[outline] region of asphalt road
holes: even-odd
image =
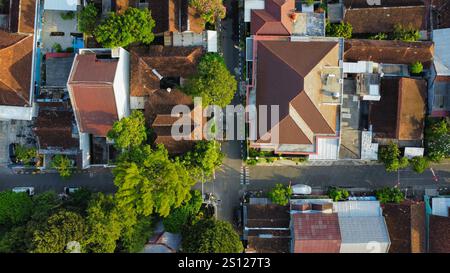
[[[383,165],[372,165],[350,166],[341,165],[327,166],[289,166],[271,167],[255,166],[249,167],[250,173],[250,183],[247,188],[250,190],[262,190],[270,188],[276,183],[288,184],[290,182],[310,185],[312,187],[325,187],[332,186],[366,188],[372,189],[387,186],[395,186],[400,179],[400,187],[427,188],[450,186],[450,163],[442,163],[444,164],[433,165],[432,167],[438,177],[438,182],[434,182],[432,172],[428,169],[422,174],[418,174],[409,169],[400,170],[399,172],[390,173],[386,172]]]

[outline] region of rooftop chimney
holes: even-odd
[[[160,81],[163,77],[161,74],[160,75],[156,69],[152,69],[152,73],[157,76]]]

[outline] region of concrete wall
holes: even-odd
[[[22,107],[12,106],[0,105],[0,119],[11,120],[31,120],[33,115],[33,107]]]
[[[89,167],[90,165],[90,161],[91,157],[90,152],[90,147],[89,134],[80,132],[79,134],[80,144],[80,149],[82,153],[82,168],[84,169]]]
[[[113,85],[114,85],[114,91],[117,109],[118,116],[119,120],[130,115],[130,103],[129,99],[130,95],[129,85],[130,81],[130,57],[128,52],[122,48],[120,48],[120,55],[118,64]]]

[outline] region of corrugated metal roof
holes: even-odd
[[[318,148],[317,154],[310,155],[309,158],[311,160],[331,160],[338,159],[339,139],[337,138],[317,138],[317,150]]]
[[[383,217],[339,217],[339,224],[342,241],[340,253],[347,252],[356,253],[361,252],[365,253],[374,251],[377,252],[387,252],[390,241],[386,225]]]
[[[434,215],[448,217],[449,215],[450,202],[450,198],[438,197],[434,197],[432,200],[432,214]]]
[[[433,30],[433,40],[435,44],[435,61],[437,73],[439,75],[450,75],[450,49],[448,43],[450,39],[450,27],[445,29],[441,29]]]
[[[382,215],[379,201],[346,201],[342,202],[333,202],[333,210],[337,212],[340,217],[351,217],[374,216],[380,216]]]

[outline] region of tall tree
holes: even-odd
[[[199,221],[185,232],[184,231],[182,242],[183,252],[194,253],[241,253],[243,250],[243,246],[239,236],[229,222],[211,219],[205,219]]]
[[[218,18],[222,19],[225,17],[226,13],[226,9],[222,2],[222,0],[190,0],[190,5],[195,8],[200,15],[202,19],[209,23],[214,24]]]
[[[120,47],[125,47],[132,43],[139,42],[145,44],[149,44],[154,40],[154,35],[152,31],[155,26],[155,22],[151,16],[151,12],[147,9],[139,9],[130,7],[122,14],[110,13],[108,17],[95,29],[94,34],[97,41],[105,47],[109,48]]]
[[[430,160],[435,161],[439,161],[447,157],[450,157],[450,127],[446,120],[440,120],[434,123],[431,119],[426,122],[428,123],[427,127],[425,131],[426,147],[427,154]]]
[[[85,242],[85,247],[87,252],[102,253],[113,253],[116,248],[116,241],[120,238],[121,230],[121,216],[118,212],[115,206],[113,196],[111,195],[106,195],[99,193],[90,203],[87,212],[86,222],[87,232]]]
[[[145,118],[142,112],[135,109],[130,116],[115,122],[112,128],[108,133],[108,137],[114,140],[114,145],[120,149],[124,149],[136,147],[142,144],[147,138],[147,133],[145,125]]]
[[[181,206],[173,210],[168,217],[163,220],[164,227],[166,231],[174,233],[180,233],[182,230],[184,228],[192,223],[199,212],[203,202],[203,198],[200,191],[192,191],[192,198],[187,202]]]
[[[78,30],[88,35],[92,35],[93,32],[95,28],[97,21],[98,11],[94,4],[90,3],[84,7],[80,12],[78,15]]]
[[[83,244],[84,233],[85,229],[84,220],[79,214],[69,211],[61,210],[49,217],[44,228],[40,230],[36,230],[34,233],[33,243],[34,247],[33,252],[40,253],[57,253],[70,252],[69,247],[71,242],[76,242],[81,245]]]
[[[55,155],[51,163],[51,166],[57,170],[60,175],[63,179],[69,179],[72,174],[72,164],[70,160],[67,156],[59,154]]]
[[[27,221],[30,216],[31,216],[33,205],[31,198],[25,193],[17,193],[10,191],[4,191],[0,193],[0,226],[11,226],[21,224]]]
[[[115,195],[119,207],[130,207],[135,208],[138,215],[148,216],[155,212],[163,216],[167,216],[172,208],[179,207],[182,203],[190,198],[189,190],[195,181],[189,174],[185,167],[179,161],[173,161],[169,159],[167,150],[160,144],[154,151],[147,144],[136,149],[134,149],[122,155],[117,166],[113,171],[115,177],[114,182],[118,189]]]
[[[224,154],[221,152],[219,143],[216,141],[198,141],[195,145],[192,151],[190,151],[183,156],[183,163],[187,165],[191,174],[197,179],[201,179],[203,181],[212,177],[216,169],[222,165]]]
[[[228,70],[222,57],[215,53],[208,53],[202,57],[199,63],[197,73],[189,79],[183,89],[188,95],[202,97],[203,103],[205,105],[217,105],[223,108],[231,102],[237,89],[237,82],[233,75]]]

